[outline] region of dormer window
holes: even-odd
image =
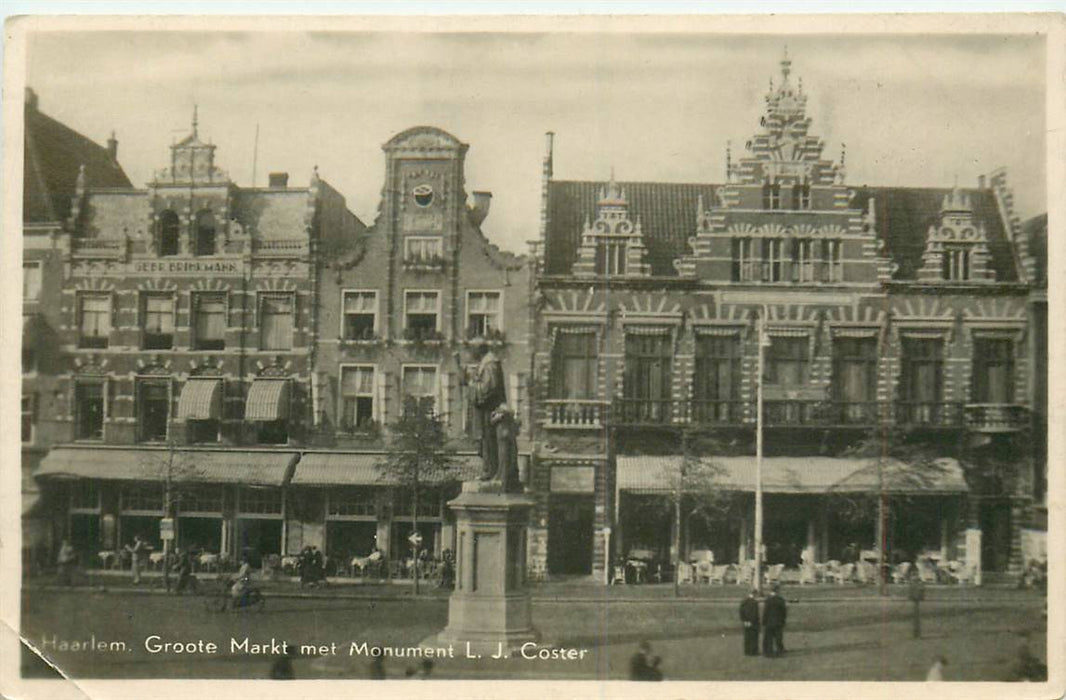
[[[781,191],[780,184],[776,182],[773,183],[767,182],[763,184],[763,205],[764,209],[773,210],[777,210],[781,208]]]
[[[732,281],[750,281],[754,279],[753,239],[749,238],[734,238],[732,241]]]
[[[177,214],[171,210],[166,210],[160,215],[158,224],[159,240],[159,254],[162,256],[174,256],[179,254],[179,244],[180,222]]]
[[[624,275],[626,270],[626,240],[601,239],[597,242],[596,263],[596,273],[600,275]]]
[[[945,246],[942,261],[942,273],[943,279],[953,281],[966,281],[970,279],[971,271],[970,250],[969,246]]]

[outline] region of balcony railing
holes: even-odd
[[[745,416],[746,402],[734,400],[717,400],[695,399],[690,404],[690,418],[692,423],[703,424],[741,424],[749,421]],[[751,412],[750,420],[754,421],[754,411]]]
[[[951,428],[960,426],[962,417],[961,405],[957,403],[941,402],[918,402],[904,401],[895,403],[895,416],[896,424],[900,426],[911,427]]]
[[[309,253],[310,249],[309,241],[305,239],[253,239],[256,254],[263,257],[270,256],[288,257],[305,255]]]
[[[1014,432],[1024,429],[1028,422],[1028,410],[1026,406],[1010,404],[967,404],[965,408],[965,414],[966,424],[969,429],[980,432]]]
[[[558,428],[601,428],[606,422],[609,402],[594,399],[549,399],[544,402],[547,409],[547,427]]]
[[[72,240],[72,254],[77,257],[96,257],[117,258],[122,256],[126,246],[126,241],[118,239],[77,238]]]
[[[618,424],[669,424],[673,422],[673,409],[676,402],[671,399],[643,399],[623,398],[616,401],[613,421]]]

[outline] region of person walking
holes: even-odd
[[[912,636],[916,639],[921,637],[920,603],[924,598],[925,592],[923,583],[916,569],[911,568],[908,590],[908,597],[912,604]]]
[[[141,558],[146,549],[146,545],[139,535],[135,535],[133,542],[125,547],[131,558],[131,566],[132,580],[134,584],[139,584],[141,571]]]
[[[748,656],[759,656],[759,650],[760,618],[759,605],[756,595],[757,591],[752,589],[747,596],[740,604],[740,617],[743,627],[744,640],[743,645],[744,654]]]
[[[774,584],[764,604],[763,619],[763,655],[772,658],[780,656],[785,653],[783,642],[783,632],[787,617],[787,606],[780,594],[780,584]]]
[[[73,585],[73,571],[76,559],[76,554],[69,540],[63,540],[57,556],[57,561],[59,572],[59,582],[63,585],[68,587]]]
[[[192,575],[192,563],[188,551],[184,549],[179,548],[176,553],[176,561],[174,565],[174,569],[177,575],[177,583],[175,589],[176,594],[181,595],[187,588],[191,588],[195,594],[197,586],[196,580]]]

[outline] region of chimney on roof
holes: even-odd
[[[473,191],[472,194],[474,199],[474,203],[470,208],[470,217],[472,222],[475,226],[479,226],[485,219],[488,215],[492,196],[491,192],[485,191]]]
[[[978,188],[984,190],[982,189],[986,189],[986,175],[982,174],[978,176]]]
[[[273,172],[268,174],[268,186],[271,188],[288,188],[288,178],[289,176],[287,172]]]
[[[118,143],[115,132],[112,130],[111,134],[107,141],[107,150],[111,160],[117,162],[117,157]]]
[[[25,87],[25,108],[29,110],[37,111],[39,102],[37,93],[31,87]]]

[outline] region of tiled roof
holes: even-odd
[[[32,99],[28,99],[25,114],[24,144],[25,148],[23,221],[28,222],[49,222],[63,220],[68,216],[80,165],[85,165],[87,185],[91,188],[132,187],[130,182],[120,165],[111,159],[107,149],[37,110]]]
[[[619,183],[629,204],[630,217],[635,221],[639,216],[653,276],[676,276],[672,261],[687,250],[686,240],[695,234],[698,198],[702,193],[705,208],[714,204],[715,185],[627,182]],[[593,221],[601,189],[606,182],[552,181],[549,192],[549,226],[546,256],[546,274],[568,275],[575,258],[585,220]]]
[[[880,235],[886,236],[890,254],[899,267],[894,279],[915,279],[922,262],[926,235],[930,226],[937,221],[944,196],[951,192],[951,188],[899,188],[857,187],[854,205],[867,209],[870,196],[875,198],[877,229]],[[1005,231],[993,190],[963,189],[971,198],[975,220],[983,223],[987,234],[991,268],[996,272],[996,281],[1017,281],[1018,277],[1009,240]]]
[[[640,219],[653,275],[677,276],[672,261],[690,252],[686,239],[696,234],[697,199],[702,193],[705,207],[715,205],[717,184],[696,184],[626,182],[617,184],[624,190],[632,219]],[[878,233],[886,238],[890,254],[899,267],[895,279],[914,279],[920,265],[928,228],[937,220],[944,195],[951,191],[947,188],[907,188],[856,187],[854,205],[865,210],[872,195],[875,200]],[[585,220],[594,220],[597,200],[604,182],[552,181],[549,188],[547,244],[545,254],[545,273],[551,275],[569,275],[575,258]],[[1011,249],[992,190],[964,190],[971,197],[975,217],[984,223],[987,232],[992,266],[998,281],[1018,281]]]

